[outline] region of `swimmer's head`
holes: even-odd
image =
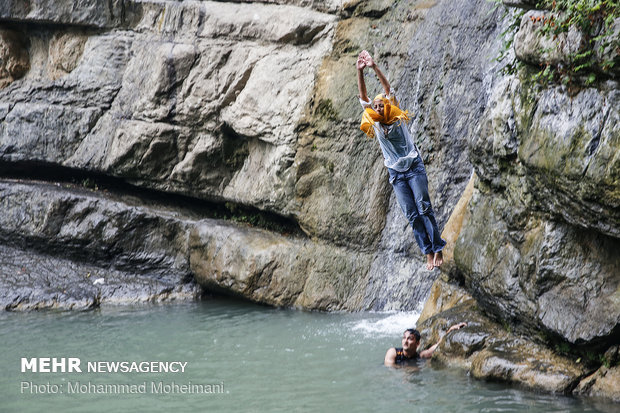
[[[402,342],[402,346],[404,350],[416,351],[417,347],[418,347],[421,335],[418,330],[414,329],[407,329],[403,334]]]

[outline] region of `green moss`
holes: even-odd
[[[584,36],[584,46],[578,51],[565,57],[567,61],[560,65],[553,65],[547,61],[530,74],[532,80],[543,85],[547,85],[551,83],[561,83],[567,85],[574,93],[584,86],[588,86],[609,76],[611,71],[618,61],[611,58],[600,61],[594,49],[596,44],[603,44],[602,48],[613,46],[617,41],[612,23],[620,16],[620,3],[616,0],[540,0],[535,8],[551,11],[540,22],[540,33],[556,40],[560,34],[567,33],[572,26],[578,28]],[[512,46],[523,12],[514,14],[514,22],[501,34],[503,43],[496,60],[501,61],[505,60],[508,55],[508,51]],[[513,73],[520,67],[519,63],[516,59],[506,63],[504,72]],[[503,5],[502,0],[491,0],[497,3],[497,7],[504,7],[508,15],[508,9]]]
[[[335,120],[339,119],[338,112],[334,109],[333,104],[331,99],[320,99],[315,111],[315,115],[320,117],[326,120]]]
[[[221,219],[228,219],[240,223],[244,223],[252,226],[266,229],[284,234],[295,234],[299,233],[299,230],[289,222],[272,214],[254,208],[228,202],[224,204],[225,209],[218,211],[219,213],[214,217]]]
[[[502,326],[505,331],[509,334],[513,333],[512,332],[512,328],[509,322],[505,320],[502,320]]]
[[[85,178],[80,183],[82,187],[93,190],[97,191],[99,189],[98,185],[94,179],[89,178]]]

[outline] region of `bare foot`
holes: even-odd
[[[435,267],[440,267],[443,263],[443,256],[441,251],[434,253],[434,259],[433,263]]]
[[[426,268],[429,270],[433,270],[434,266],[434,255],[431,253],[427,254],[426,255],[427,259]]]

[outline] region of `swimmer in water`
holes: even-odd
[[[433,353],[437,348],[445,335],[440,338],[439,341],[427,349],[418,353],[417,349],[420,343],[421,336],[418,330],[414,329],[407,329],[403,334],[401,348],[390,348],[386,353],[384,360],[384,364],[387,366],[393,366],[420,359],[426,359],[431,358]],[[451,326],[446,333],[447,334],[452,331],[457,330],[467,325],[467,323],[464,322]]]

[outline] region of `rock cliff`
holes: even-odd
[[[3,273],[0,303],[5,309],[86,308],[108,303],[186,299],[207,292],[221,292],[272,305],[328,310],[414,310],[431,294],[420,322],[425,336],[435,339],[449,322],[467,318],[471,325],[448,336],[436,361],[469,369],[475,377],[510,381],[545,390],[620,398],[616,388],[620,311],[620,138],[617,70],[598,83],[577,89],[555,84],[541,86],[530,79],[534,65],[544,62],[561,65],[579,43],[578,33],[568,33],[562,47],[551,54],[536,26],[535,1],[506,1],[508,12],[490,2],[465,0],[337,0],[207,1],[105,0],[61,1],[0,0],[0,268]],[[423,269],[423,259],[390,189],[378,144],[360,132],[355,63],[361,49],[368,49],[380,64],[412,118],[410,128],[424,156],[435,213],[449,243],[442,275]],[[513,51],[523,64],[514,74],[501,74],[497,57],[503,33],[518,13],[512,6],[528,9],[520,22]],[[370,95],[380,89],[374,76],[367,76]]]
[[[452,260],[447,267],[443,279],[436,281],[421,323],[427,334],[436,334],[450,322],[463,318],[471,320],[470,327],[446,340],[439,362],[466,367],[474,377],[515,382],[532,388],[558,392],[605,396],[619,402],[617,344],[620,340],[620,252],[618,206],[620,135],[617,72],[608,73],[597,84],[563,85],[533,81],[537,63],[560,66],[583,45],[571,43],[571,36],[578,39],[580,35],[570,31],[565,38],[548,39],[532,22],[550,12],[543,10],[531,10],[524,14],[514,39],[516,56],[522,63],[516,73],[494,77],[488,102],[478,129],[469,142],[470,159],[475,169],[474,188],[465,201],[468,206],[458,211],[459,222]],[[535,7],[521,3],[521,7]]]
[[[436,274],[429,273],[391,192],[377,143],[364,137],[360,130],[354,62],[360,49],[369,48],[381,63],[405,106],[415,115],[411,127],[426,160],[435,211],[442,226],[472,173],[466,147],[486,105],[501,15],[488,4],[468,2],[337,2],[283,1],[246,3],[199,1],[111,1],[61,2],[52,8],[45,2],[4,1],[2,6],[3,84],[0,94],[0,169],[5,179],[40,181],[37,185],[27,183],[34,193],[63,192],[71,206],[83,201],[76,193],[90,188],[97,198],[117,197],[115,203],[99,202],[93,218],[86,214],[63,214],[41,207],[28,216],[35,222],[60,221],[53,230],[42,225],[9,224],[0,230],[5,244],[48,254],[47,260],[72,258],[112,270],[129,270],[136,261],[136,275],[149,276],[149,265],[164,274],[168,264],[152,254],[142,241],[123,240],[124,229],[118,228],[118,238],[108,239],[100,234],[108,224],[98,215],[111,216],[113,210],[146,208],[157,223],[138,236],[162,238],[177,221],[150,206],[149,198],[172,198],[192,204],[193,223],[179,226],[176,239],[188,238],[190,246],[168,245],[185,267],[168,267],[178,280],[196,279],[201,286],[270,304],[321,309],[413,309],[424,299]],[[37,300],[50,301],[40,290],[4,297],[3,306],[37,306]],[[258,235],[238,221],[258,222],[270,230],[273,248],[251,241]],[[2,207],[7,218],[25,206],[27,198],[6,197]],[[236,259],[245,261],[233,271],[225,266]],[[104,261],[91,255],[100,250],[109,250]],[[379,90],[376,79],[369,77],[369,91]],[[214,235],[229,227],[227,239]]]

